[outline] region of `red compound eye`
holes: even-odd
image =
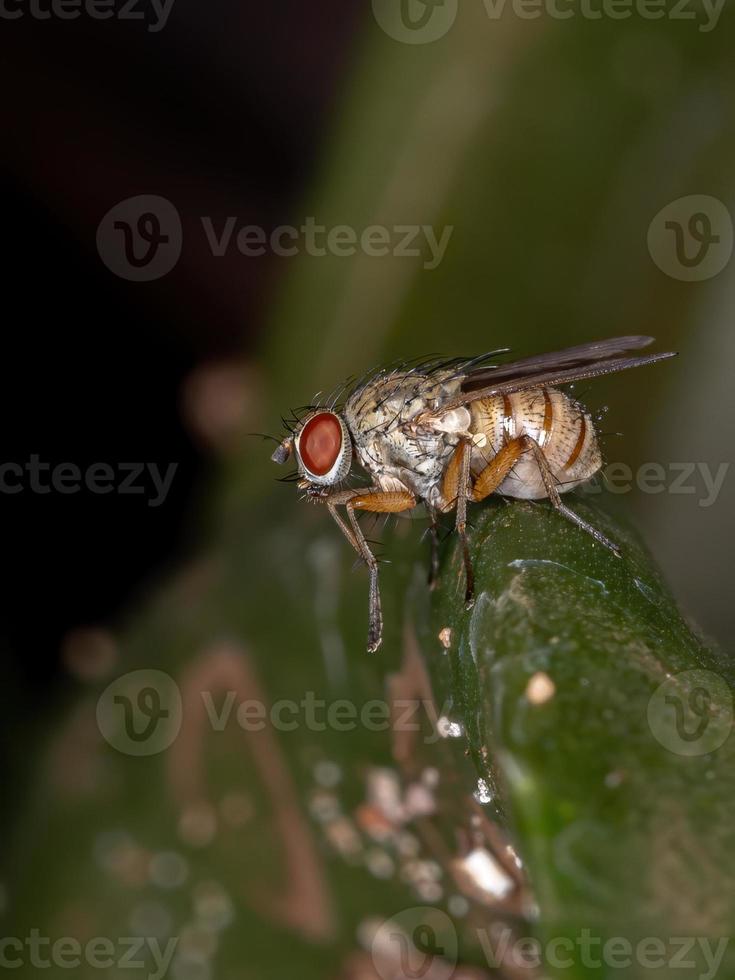
[[[299,453],[306,469],[311,473],[317,476],[324,476],[332,469],[338,458],[342,449],[343,436],[340,422],[333,413],[322,413],[315,416],[306,423],[299,439]]]

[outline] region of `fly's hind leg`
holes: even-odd
[[[326,503],[332,516],[344,535],[366,564],[370,574],[369,601],[368,652],[376,652],[382,641],[382,615],[378,577],[378,563],[367,542],[358,521],[355,511],[360,510],[382,513],[396,513],[411,509],[416,506],[416,498],[410,491],[382,491],[377,488],[368,488],[361,490],[340,492],[319,498],[320,502]],[[350,527],[345,523],[337,510],[339,505],[344,505],[350,522]]]
[[[556,484],[556,480],[544,453],[542,449],[537,442],[529,437],[524,437],[532,451],[540,471],[546,492],[554,508],[562,515],[594,538],[599,543],[613,552],[616,556],[621,557],[620,548],[593,526],[584,520],[562,502],[560,494]]]

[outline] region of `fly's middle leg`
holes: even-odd
[[[533,453],[540,471],[546,492],[554,508],[567,519],[579,527],[594,538],[599,543],[611,551],[617,556],[621,557],[620,548],[593,526],[584,520],[562,502],[554,475],[543,451],[537,442],[529,437],[524,437]]]
[[[522,437],[506,442],[472,483],[470,471],[471,453],[471,444],[466,440],[459,443],[445,471],[442,483],[442,496],[444,503],[444,509],[450,509],[456,505],[456,528],[461,540],[466,574],[466,603],[472,605],[474,594],[474,576],[466,533],[466,513],[468,500],[475,502],[480,502],[495,491],[503,482],[526,448]]]
[[[444,473],[442,481],[441,493],[444,503],[444,508],[448,510],[456,506],[456,519],[455,526],[461,542],[466,579],[465,603],[469,606],[474,602],[474,573],[467,540],[466,525],[467,502],[470,491],[470,473],[471,449],[467,440],[461,440],[457,446]]]

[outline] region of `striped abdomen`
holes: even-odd
[[[540,388],[508,395],[501,395],[476,400],[469,405],[472,417],[471,429],[476,446],[472,458],[472,469],[475,476],[506,442],[524,435],[530,436],[539,444],[557,481],[558,491],[564,492],[591,478],[601,468],[602,462],[593,422],[589,413],[559,390]],[[537,499],[547,496],[538,466],[531,452],[526,452],[496,492],[510,497]]]

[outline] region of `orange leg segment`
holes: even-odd
[[[480,502],[498,489],[526,449],[523,438],[517,438],[505,444],[482,471],[478,475],[473,484],[471,492],[471,501]]]
[[[446,512],[451,510],[458,502],[460,495],[460,489],[465,453],[467,445],[466,441],[461,441],[457,446],[445,470],[442,478],[441,493],[442,502],[441,509]]]
[[[370,512],[383,513],[396,513],[411,509],[416,506],[416,498],[410,491],[380,491],[364,493],[358,492],[346,502],[349,507]]]
[[[465,600],[468,606],[474,601],[474,577],[466,533],[466,522],[467,502],[470,491],[470,475],[471,447],[467,440],[463,439],[458,444],[443,475],[441,492],[442,496],[441,510],[448,511],[456,507],[455,528],[460,538],[462,548],[466,579],[466,587]]]

